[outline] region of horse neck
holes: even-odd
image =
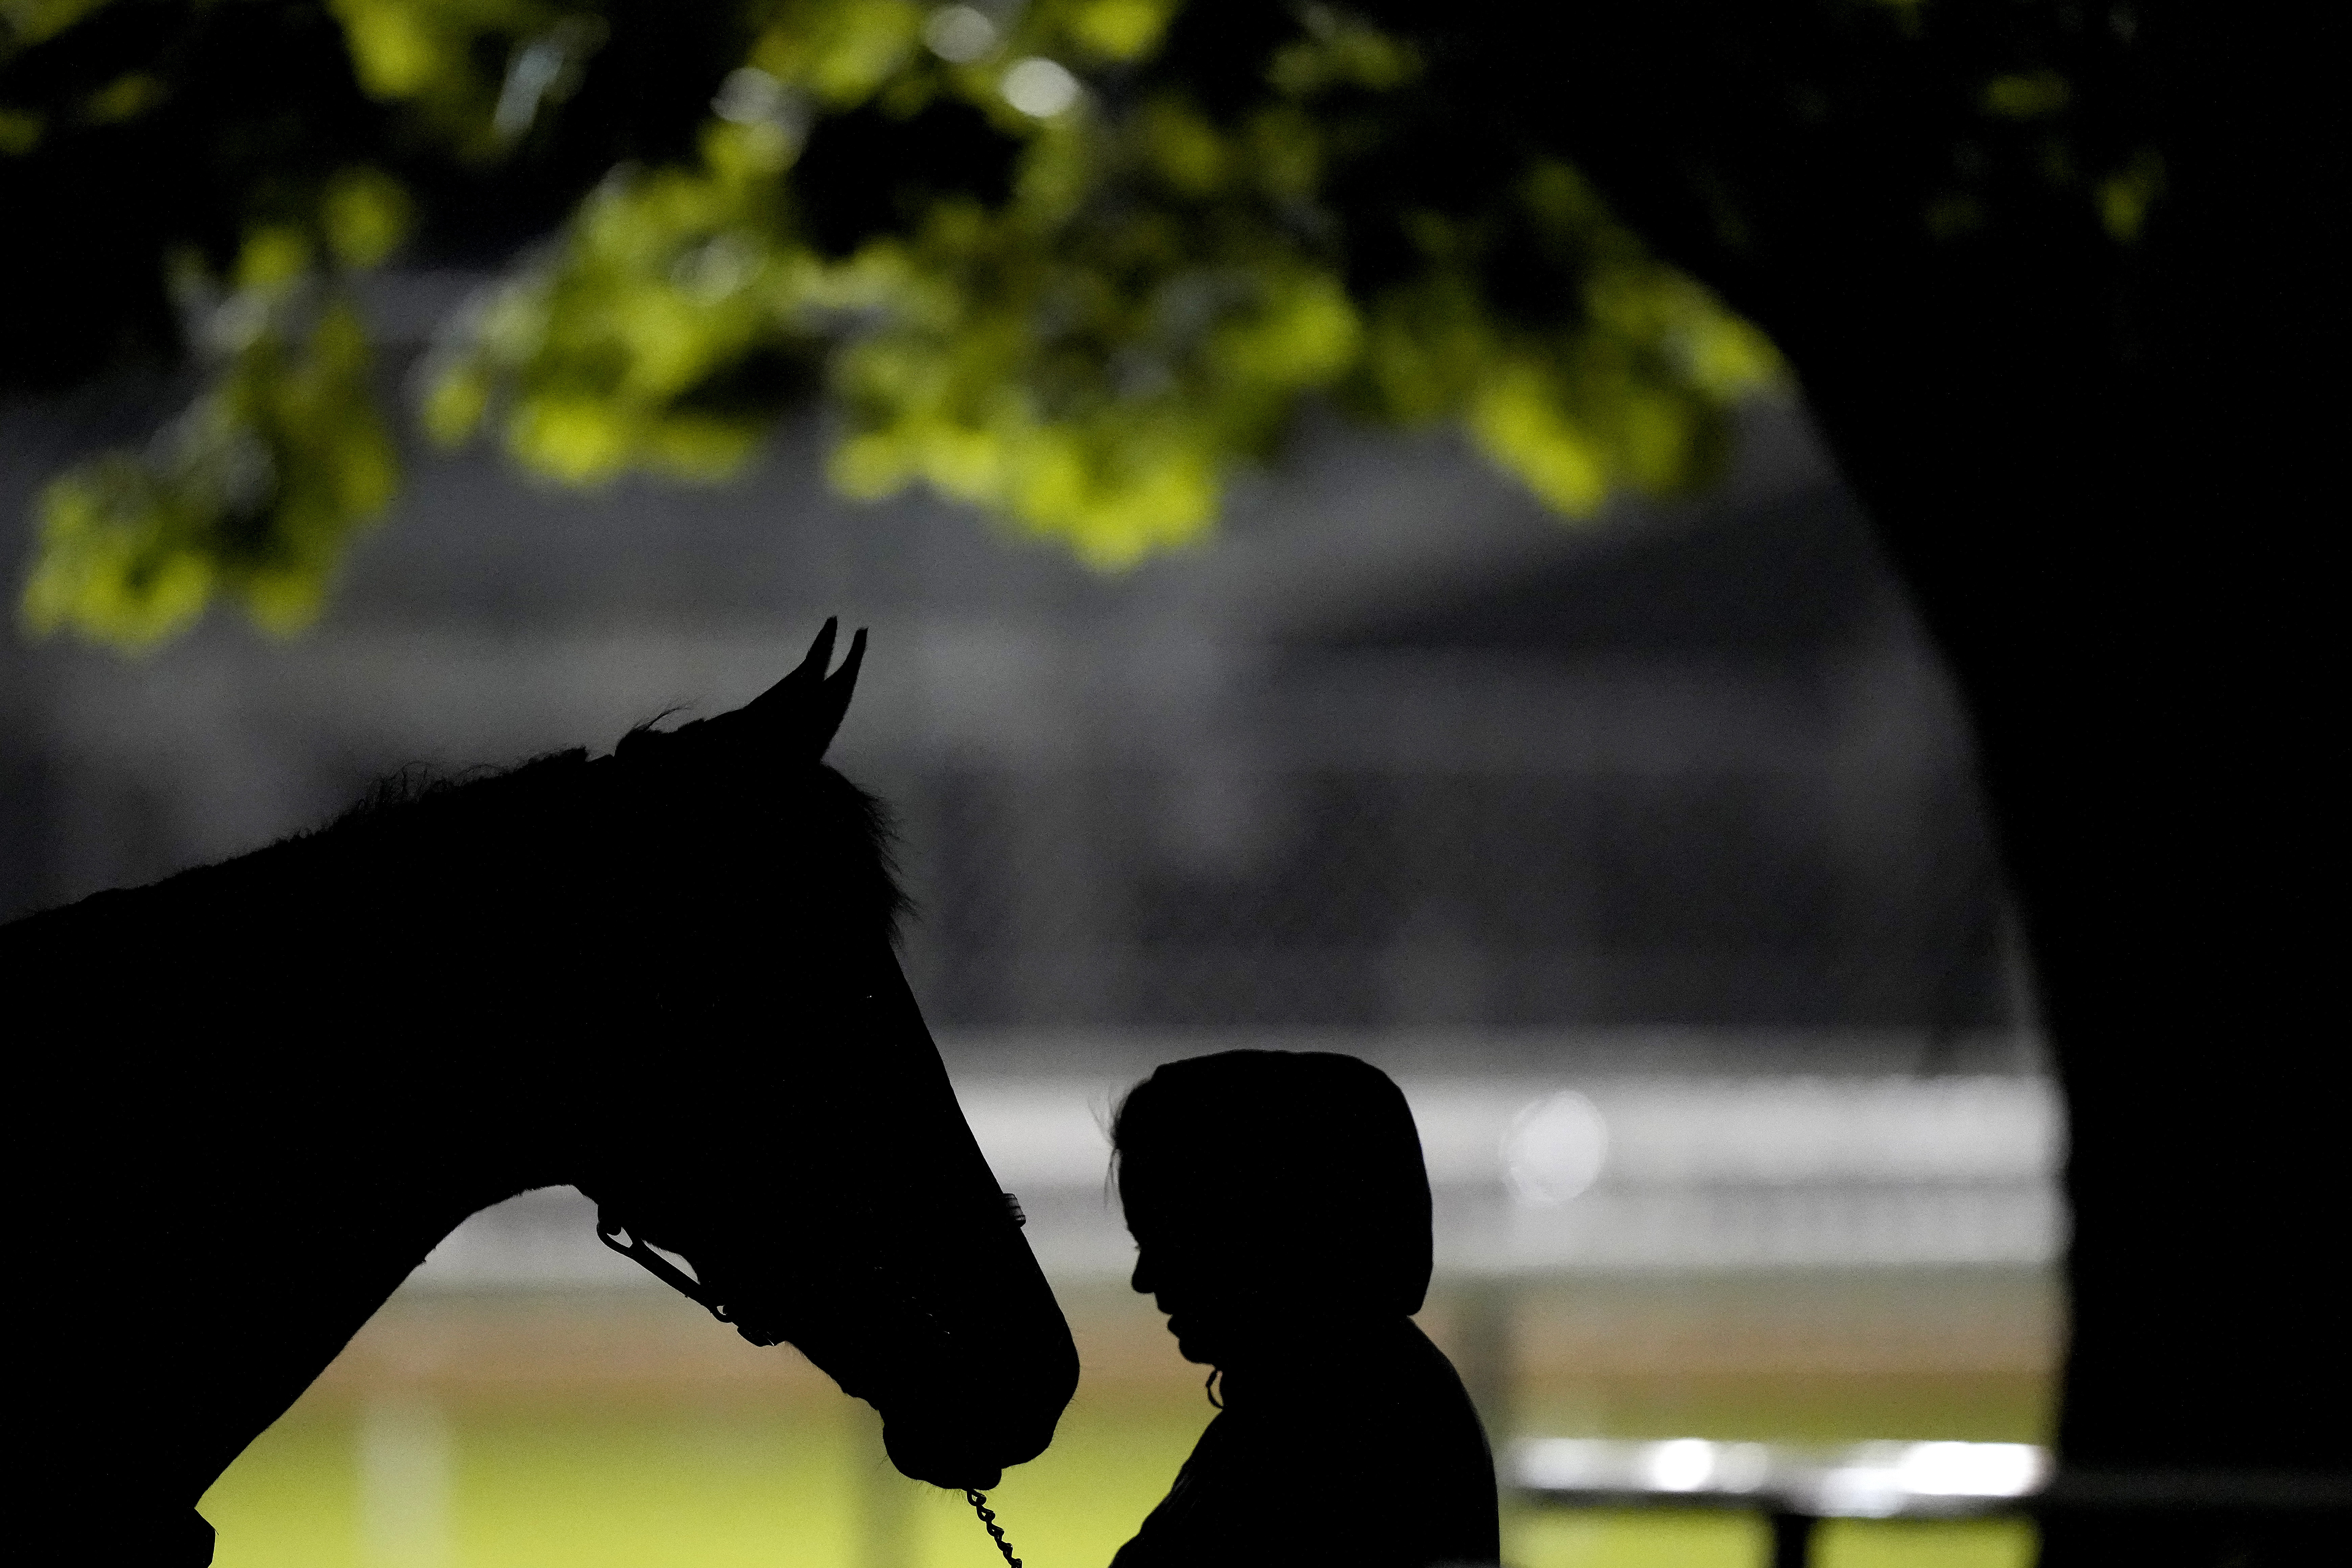
[[[548,1005],[593,994],[580,974],[551,973],[562,955],[580,952],[562,932],[586,918],[575,853],[588,780],[576,752],[397,806],[142,889],[109,893],[0,929],[0,982],[26,1002],[36,1037],[53,1044],[39,1064],[70,1100],[147,1107],[161,1150],[191,1139],[215,1166],[229,1136],[289,1151],[305,1165],[395,1161],[438,1207],[476,1205],[555,1178],[531,1136],[537,1043],[563,1030]]]
[[[184,1507],[309,1384],[444,1235],[473,1211],[525,1188],[564,1179],[540,1045],[566,1026],[501,998],[591,997],[579,975],[540,973],[566,943],[538,938],[557,910],[575,927],[590,919],[580,887],[555,885],[576,857],[588,784],[574,757],[396,808],[140,889],[109,893],[0,929],[0,984],[11,997],[19,1102],[38,1117],[41,1138],[26,1151],[19,1242],[72,1291],[50,1291],[39,1310],[60,1371],[34,1377],[32,1429],[78,1430],[76,1410],[139,1411],[138,1440],[155,1455],[154,1495]],[[90,1397],[74,1380],[117,1363],[139,1369],[118,1397]],[[189,1353],[125,1358],[165,1328]],[[122,1438],[110,1426],[81,1445],[97,1453]]]

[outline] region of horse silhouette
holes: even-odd
[[[575,749],[472,780],[385,791],[325,829],[137,890],[108,892],[0,928],[0,967],[16,1048],[17,1177],[13,1188],[21,1499],[73,1531],[75,1554],[175,1565],[208,1562],[213,1534],[194,1506],[219,1473],[297,1397],[435,1245],[471,1213],[526,1190],[570,1183],[599,1204],[599,1232],[761,1346],[788,1342],[883,1415],[889,1457],[906,1475],[950,1488],[984,1488],[1046,1446],[1078,1375],[1070,1332],[969,1130],[892,948],[902,901],[889,872],[882,808],[821,761],[847,706],[866,637],[828,679],[835,624],[828,622],[803,666],[742,710],[666,731],[640,727],[601,760]]]

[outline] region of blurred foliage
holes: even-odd
[[[1488,97],[1461,43],[1462,12],[1380,0],[1365,12],[1233,0],[1051,0],[944,7],[905,0],[742,0],[684,6],[613,0],[0,0],[0,201],[57,243],[6,261],[10,378],[37,390],[144,359],[193,366],[203,385],[143,453],[100,456],[52,483],[25,603],[27,624],[134,646],[182,627],[226,587],[273,629],[299,626],[319,605],[341,548],[397,488],[362,326],[363,274],[401,252],[424,265],[499,266],[500,279],[437,333],[414,381],[424,428],[446,444],[489,433],[532,472],[583,486],[637,469],[708,479],[738,470],[788,406],[821,391],[838,412],[833,479],[859,497],[925,483],[1116,569],[1206,531],[1234,468],[1275,453],[1306,398],[1380,425],[1453,424],[1562,514],[1590,514],[1619,488],[1675,492],[1720,471],[1738,401],[1779,374],[1765,338],[1632,234],[1577,169]],[[1830,54],[1937,58],[1940,164],[1903,185],[1925,243],[1965,243],[2000,197],[1985,183],[2030,142],[2038,178],[2128,244],[2162,193],[2161,159],[2112,136],[2083,157],[2060,135],[2086,97],[2027,29],[1958,47],[1926,37],[1933,5],[1827,0],[1808,9]],[[1736,249],[1749,218],[1726,201],[1716,226]]]
[[[1393,104],[1419,74],[1410,48],[1316,8],[1265,43],[1255,92],[1213,111],[1179,72],[1153,68],[1171,8],[1137,0],[1040,0],[1004,32],[968,7],[930,13],[927,26],[961,61],[925,47],[926,13],[902,0],[801,0],[762,32],[722,90],[695,163],[616,174],[591,196],[559,246],[514,278],[443,351],[431,374],[427,424],[446,440],[494,420],[524,464],[570,482],[592,482],[634,466],[695,475],[726,473],[753,447],[802,364],[820,368],[844,415],[833,477],[847,493],[879,497],[918,480],[1063,539],[1091,563],[1119,567],[1208,528],[1233,465],[1273,449],[1305,393],[1323,392],[1381,421],[1465,420],[1483,447],[1564,512],[1591,512],[1618,482],[1670,489],[1707,478],[1723,457],[1729,405],[1769,374],[1770,349],[1693,283],[1649,258],[1566,166],[1524,157],[1478,213],[1412,212],[1413,257],[1397,276],[1351,289],[1335,189],[1370,184],[1413,117]],[[1489,274],[1516,244],[1550,274],[1523,302],[1500,301]],[[1116,95],[1034,67],[1045,60],[1118,73]],[[961,143],[964,166],[895,153],[931,138]],[[1032,113],[1012,104],[1024,68],[1045,81]]]
[[[315,617],[332,569],[350,534],[384,508],[398,485],[394,444],[368,381],[373,359],[367,331],[351,299],[327,283],[319,251],[337,268],[374,267],[398,247],[410,216],[404,192],[381,174],[358,169],[326,186],[317,210],[318,237],[288,226],[259,226],[248,237],[229,279],[215,279],[194,255],[177,258],[174,288],[209,374],[205,390],[139,453],[108,452],[52,481],[42,499],[38,550],[22,600],[26,625],[38,635],[69,625],[128,649],[145,646],[184,628],[221,587],[239,593],[257,624],[276,633],[297,631]]]

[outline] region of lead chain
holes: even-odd
[[[1003,1531],[995,1521],[997,1516],[987,1505],[984,1492],[966,1488],[965,1496],[1010,1568],[1023,1568],[1021,1559],[1015,1556]]]

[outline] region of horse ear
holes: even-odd
[[[821,758],[837,731],[852,695],[866,642],[866,631],[860,627],[839,670],[828,677],[826,673],[837,633],[837,616],[826,621],[801,665],[752,701],[742,710],[780,732],[778,737],[814,760]]]
[[[814,743],[813,756],[821,759],[835,736],[852,698],[866,645],[867,632],[862,626],[852,637],[851,647],[838,669],[822,681],[812,707],[809,733]]]
[[[809,693],[824,680],[839,626],[837,617],[827,618],[801,664],[748,705],[745,710],[772,718],[800,706]]]

